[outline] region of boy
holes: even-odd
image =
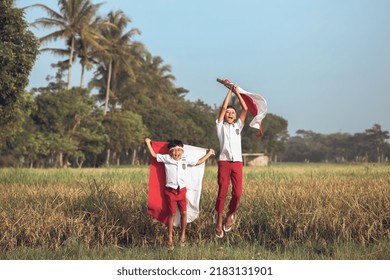
[[[241,134],[247,114],[248,108],[245,102],[240,94],[236,85],[229,89],[229,90],[224,100],[216,123],[217,129],[217,133],[220,144],[220,154],[218,164],[218,194],[215,206],[215,210],[217,211],[216,232],[216,238],[222,238],[224,234],[224,231],[227,232],[231,230],[240,199],[242,192],[242,171],[243,167],[241,145]],[[236,117],[236,111],[234,107],[228,105],[232,92],[234,92],[238,98],[242,109],[239,119],[235,123]],[[223,213],[230,180],[232,181],[232,195],[229,206],[229,210],[226,217],[225,225],[222,227],[223,219]]]
[[[185,246],[186,238],[185,236],[187,220],[186,194],[187,170],[187,166],[192,166],[199,165],[206,161],[210,156],[215,154],[214,150],[210,149],[204,156],[199,159],[195,159],[185,156],[184,153],[183,143],[179,140],[170,140],[168,146],[169,154],[156,154],[151,145],[151,139],[145,137],[145,142],[152,156],[156,158],[157,162],[161,162],[164,163],[166,176],[164,195],[168,208],[169,213],[168,226],[168,241],[167,243],[169,251],[173,249],[173,225],[176,212],[176,205],[178,206],[181,217],[181,245]]]

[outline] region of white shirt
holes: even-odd
[[[219,123],[216,120],[217,132],[218,137],[220,144],[220,152],[219,161],[231,161],[242,162],[241,136],[241,132],[244,126],[244,125],[239,118],[237,121],[231,124],[227,124],[229,123],[223,121]]]
[[[166,180],[166,187],[177,189],[178,187],[182,188],[186,187],[187,181],[188,183],[187,176],[187,171],[188,165],[192,166],[197,164],[198,160],[192,159],[194,158],[187,157],[183,155],[180,160],[175,160],[168,154],[157,154],[156,157],[157,162],[163,162],[165,166]]]

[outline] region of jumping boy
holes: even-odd
[[[215,233],[217,238],[222,238],[224,235],[224,231],[227,232],[231,230],[240,199],[242,192],[242,172],[243,166],[241,144],[241,134],[247,114],[248,108],[245,102],[240,94],[236,85],[230,88],[224,100],[216,123],[217,129],[217,133],[220,145],[220,154],[218,164],[218,195],[216,200],[215,209],[217,213],[217,217]],[[236,122],[236,109],[232,106],[228,105],[233,91],[235,93],[239,100],[242,110],[239,117]],[[232,196],[230,202],[229,207],[224,226],[223,223],[223,211],[230,181],[232,181]]]
[[[181,217],[181,245],[185,247],[186,241],[186,235],[185,237],[187,220],[186,194],[187,178],[187,166],[192,166],[199,165],[206,161],[210,156],[215,154],[214,150],[210,149],[204,156],[199,159],[195,159],[185,156],[184,152],[183,143],[179,140],[171,140],[168,144],[169,154],[156,154],[151,145],[151,139],[145,137],[145,142],[152,156],[159,162],[164,163],[166,176],[164,195],[168,208],[169,213],[168,226],[168,241],[167,243],[169,251],[173,249],[173,225],[176,212],[176,205],[178,206]]]

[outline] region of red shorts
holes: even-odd
[[[186,192],[187,192],[186,188],[182,188],[179,190],[168,187],[166,187],[164,191],[165,198],[169,214],[171,215],[175,215],[176,213],[176,204],[178,207],[180,212],[185,212],[186,210]]]

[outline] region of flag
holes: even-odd
[[[254,128],[259,129],[259,133],[255,136],[262,137],[262,128],[261,123],[267,113],[267,103],[263,96],[259,94],[249,92],[237,86],[239,92],[243,98],[253,118],[249,125],[250,127]],[[217,81],[221,83],[230,89],[233,85],[233,83],[226,79],[219,79],[218,77]]]
[[[150,161],[149,186],[148,191],[148,214],[154,218],[165,224],[168,224],[169,213],[165,202],[164,195],[165,183],[166,183],[164,163],[157,162],[156,158],[151,156]],[[205,162],[200,165],[194,166],[188,166],[187,175],[188,175],[187,180],[187,223],[194,221],[199,215],[199,207],[202,184],[205,166]],[[184,154],[188,157],[192,157],[198,159],[204,156],[208,150],[188,145],[184,145]],[[168,142],[158,142],[152,141],[152,149],[157,153],[164,154],[168,153]],[[177,208],[173,226],[180,226],[180,214]]]

